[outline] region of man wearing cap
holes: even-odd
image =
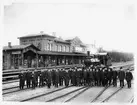
[[[68,70],[64,70],[64,78],[66,88],[68,85],[69,87],[69,75]]]
[[[123,87],[124,85],[125,73],[126,72],[122,71],[122,67],[120,67],[120,70],[118,75],[120,82],[120,87],[124,88]]]
[[[49,89],[51,86],[51,70],[47,70],[47,85]]]
[[[84,76],[84,87],[87,83],[87,71],[88,70],[84,69],[83,78]]]
[[[59,81],[59,70],[56,70],[55,73],[55,87],[58,87]]]
[[[112,69],[110,68],[108,68],[108,76],[107,74],[108,82],[109,87],[111,85],[112,77]]]
[[[22,89],[24,88],[25,77],[23,73],[23,72],[22,70],[19,74],[19,88]]]
[[[127,82],[128,88],[131,88],[131,81],[133,78],[133,77],[132,73],[128,70],[126,73],[126,77],[125,78]]]
[[[35,89],[36,83],[36,75],[34,71],[32,73],[32,89]]]
[[[113,82],[113,86],[117,86],[117,78],[118,74],[116,70],[114,69],[116,68],[113,68],[112,75]]]
[[[74,68],[72,71],[72,83],[75,87],[76,85],[76,72]]]
[[[31,78],[31,72],[28,70],[27,69],[26,78],[27,88],[30,88]]]
[[[56,69],[52,69],[51,73],[52,83],[54,87],[55,85],[55,73]]]

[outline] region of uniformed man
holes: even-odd
[[[31,72],[28,70],[27,69],[26,78],[27,88],[30,88],[31,80]]]
[[[109,87],[111,85],[112,77],[112,69],[110,68],[108,68],[108,76],[107,74],[108,82]]]
[[[64,73],[64,78],[66,88],[68,85],[69,87],[69,75],[68,70],[65,70]]]
[[[79,69],[76,69],[76,86],[80,86],[80,74]]]
[[[59,86],[63,86],[63,73],[64,69],[59,69]]]
[[[39,77],[39,87],[45,86],[44,85],[44,71],[42,70]]]
[[[52,81],[52,85],[55,86],[55,70],[57,69],[52,69],[51,74]]]
[[[105,74],[104,76],[105,69],[103,68],[101,72],[102,85],[103,86],[105,86]]]
[[[59,69],[57,70],[56,68],[55,75],[55,87],[58,87],[59,81]]]
[[[120,70],[118,75],[120,82],[120,87],[122,87],[123,89],[124,85],[125,73],[126,72],[122,71],[122,67],[120,67]]]
[[[69,74],[70,82],[72,85],[72,69],[70,67],[68,72]]]
[[[76,86],[76,73],[74,68],[72,71],[72,82],[73,86]]]
[[[19,88],[22,89],[24,88],[25,77],[23,73],[23,72],[22,70],[19,74],[19,81],[20,79],[19,84]]]
[[[104,75],[104,85],[107,86],[108,86],[108,70],[109,69],[105,68]]]
[[[49,68],[47,71],[47,76],[46,80],[48,88],[52,87],[51,86],[51,70]]]
[[[99,69],[99,78],[100,76],[99,82],[99,86],[102,86],[102,79],[103,81],[102,75],[102,71],[103,73],[101,66]]]
[[[117,86],[117,78],[118,74],[116,70],[114,69],[116,68],[113,68],[112,75],[113,82],[113,86]]]
[[[80,71],[80,84],[78,85],[82,86],[83,84],[83,71],[81,67],[79,73]]]
[[[32,73],[32,89],[35,89],[36,83],[36,75],[34,71]]]
[[[90,81],[90,86],[93,86],[93,82],[94,78],[93,73],[93,71],[90,67],[89,76],[89,81],[90,79],[89,83]]]
[[[133,78],[133,77],[132,73],[128,70],[126,73],[126,77],[125,78],[127,82],[128,88],[131,88],[131,81]]]
[[[87,84],[87,71],[88,70],[84,69],[83,78],[84,76],[84,86],[88,85]]]

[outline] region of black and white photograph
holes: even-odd
[[[15,2],[11,0],[12,2],[4,4],[3,9],[3,27],[4,29],[2,37],[2,70],[1,68],[2,74],[1,78],[2,80],[2,102],[30,102],[30,104],[36,104],[31,102],[56,103],[73,103],[77,104],[82,103],[84,104],[89,103],[112,103],[129,104],[134,103],[135,94],[135,88],[134,84],[135,76],[135,53],[134,55],[135,47],[135,32],[136,28],[134,26],[136,18],[136,5],[130,0],[125,2],[123,1],[112,0],[105,2],[107,0],[95,1],[87,3],[81,2],[54,2]]]

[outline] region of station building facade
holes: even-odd
[[[86,56],[87,49],[85,44],[83,44],[81,40],[77,37],[76,37],[72,39],[64,40],[61,38],[55,37],[55,36],[42,33],[39,34],[31,35],[30,35],[19,37],[18,38],[21,44],[13,46],[9,42],[8,46],[4,46],[3,49],[3,69],[13,69],[24,68],[39,67],[43,67],[61,65],[66,65],[79,64],[83,64]]]

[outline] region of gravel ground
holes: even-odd
[[[30,89],[24,90],[17,92],[4,95],[3,96],[3,100],[6,101],[19,101],[29,98],[33,96],[35,96],[46,93],[59,89],[64,87],[62,87],[56,88],[52,86],[49,90],[47,87],[38,88],[34,89]]]
[[[29,101],[29,102],[32,101],[30,102],[35,101],[40,102],[38,101],[43,102],[45,102],[56,97],[63,95],[76,89],[80,88],[82,87],[69,87],[71,88],[67,88],[60,91],[56,92],[55,93],[44,96],[37,98],[34,99]]]

